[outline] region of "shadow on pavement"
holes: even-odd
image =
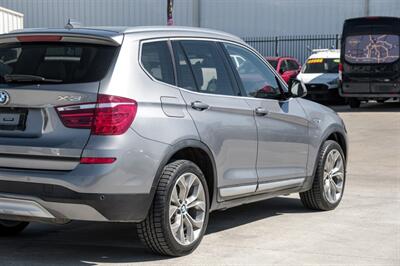
[[[136,227],[131,224],[121,224],[75,222],[65,225],[32,224],[24,233],[17,237],[0,239],[0,265],[96,265],[100,263],[119,263],[150,262],[159,263],[163,260],[169,260],[169,258],[151,254],[143,247],[136,234]],[[211,214],[207,234],[212,234],[271,217],[288,213],[300,213],[309,212],[301,204],[300,199],[281,197],[241,206],[224,211],[218,211]]]
[[[299,198],[291,198],[279,197],[263,201],[240,206],[223,211],[218,211],[211,213],[207,234],[215,233],[233,228],[267,218],[290,213],[301,213],[310,212],[309,210],[304,208]]]

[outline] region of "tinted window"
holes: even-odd
[[[271,65],[274,69],[277,69],[278,60],[274,60],[270,59],[271,60],[267,60]]]
[[[302,73],[338,73],[338,68],[340,60],[338,59],[315,58],[314,58],[307,60],[307,61],[302,70]]]
[[[192,91],[197,91],[197,89],[195,81],[193,76],[192,71],[188,62],[185,54],[182,49],[182,48],[178,42],[173,42],[173,48],[175,59],[176,68],[177,74],[178,86]]]
[[[298,63],[292,60],[287,60],[288,68],[288,70],[297,70],[299,69],[299,65],[297,64]]]
[[[108,70],[115,55],[117,48],[114,47],[88,44],[70,43],[17,43],[13,44],[0,45],[0,82],[5,82],[4,75],[24,75],[39,76],[57,81],[59,83],[80,83],[98,81],[102,79]],[[40,83],[46,81],[37,81],[25,80],[24,82]],[[10,82],[18,82],[15,80],[6,80]]]
[[[236,69],[241,80],[244,88],[248,96],[259,98],[268,98],[275,99],[281,95],[280,87],[274,74],[264,62],[256,55],[252,52],[244,48],[235,45],[229,44],[224,44],[231,58],[237,56],[242,57],[245,61],[238,67]]]
[[[282,73],[288,71],[288,67],[286,62],[288,61],[285,60],[281,60],[280,69],[278,70]]]
[[[216,43],[205,41],[182,41],[181,43],[189,61],[196,80],[196,84],[200,92],[225,95],[235,95],[230,78],[226,69],[223,59],[218,51]]]
[[[399,35],[391,35],[381,34],[379,35],[362,35],[350,36],[346,38],[345,43],[345,60],[351,63],[369,64],[390,63],[394,62],[399,59]]]
[[[144,67],[154,78],[160,81],[170,84],[175,85],[174,77],[172,60],[170,54],[167,42],[163,41],[162,42],[158,42],[144,43],[142,47],[142,55],[141,59]]]

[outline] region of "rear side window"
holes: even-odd
[[[267,60],[270,65],[275,69],[277,69],[278,61],[279,60],[274,60],[271,59]]]
[[[12,44],[0,45],[0,83],[9,82],[27,82],[38,83],[50,81],[56,83],[81,83],[98,81],[105,77],[118,48],[109,46],[74,43],[16,43]],[[42,81],[36,77],[44,78]]]
[[[346,37],[345,44],[345,60],[350,63],[357,64],[370,64],[393,63],[399,59],[400,46],[399,45],[399,35],[382,34],[376,35],[360,35],[350,36]]]
[[[175,85],[174,73],[172,60],[167,42],[165,41],[158,42],[144,43],[142,47],[142,53],[141,60],[144,67],[148,72],[151,76],[160,81],[173,85]]]
[[[178,87],[193,91],[197,91],[197,88],[196,83],[193,76],[191,68],[184,52],[182,48],[179,43],[180,42],[173,42],[172,44],[175,58],[175,62],[177,74]]]
[[[225,64],[218,50],[216,42],[204,41],[181,41],[183,49],[189,61],[199,92],[224,95],[235,95],[231,80],[226,68]]]

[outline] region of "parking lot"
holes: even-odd
[[[302,265],[317,264],[331,265],[335,264],[348,265],[400,265],[400,103],[377,104],[371,103],[355,111],[343,106],[334,107],[345,121],[349,132],[350,148],[346,189],[342,203],[334,212],[312,212],[303,208],[297,194],[273,199],[211,214],[208,232],[198,250],[190,256],[174,259],[154,256],[145,250],[138,239],[134,226],[127,224],[111,224],[73,223],[64,226],[35,224],[30,226],[24,233],[15,238],[4,238],[0,240],[0,265],[33,265],[37,264],[68,265],[128,264],[132,263],[151,264],[171,264],[224,265],[255,264]]]

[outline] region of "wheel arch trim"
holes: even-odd
[[[316,154],[316,158],[313,158],[314,162],[312,175],[307,177],[306,178],[303,184],[301,191],[302,192],[306,191],[310,189],[313,183],[317,168],[318,164],[319,155],[321,148],[326,141],[329,140],[332,135],[338,134],[341,138],[343,142],[344,148],[342,147],[341,143],[337,143],[341,146],[344,153],[345,158],[345,164],[347,164],[348,152],[348,142],[347,135],[343,127],[334,124],[326,130],[325,131],[321,138],[323,140],[319,143],[318,147],[318,151]]]
[[[176,143],[170,146],[167,150],[162,158],[161,162],[154,178],[150,193],[151,202],[153,201],[158,184],[160,180],[161,174],[166,165],[168,164],[175,154],[184,149],[191,148],[199,149],[206,153],[210,160],[212,164],[212,169],[213,177],[212,175],[213,182],[212,187],[213,191],[208,191],[212,196],[210,203],[210,210],[212,210],[216,203],[217,187],[217,171],[214,156],[208,146],[204,143],[199,140],[193,139],[186,139],[188,140],[183,140]],[[151,205],[153,203],[149,204],[149,210]]]

